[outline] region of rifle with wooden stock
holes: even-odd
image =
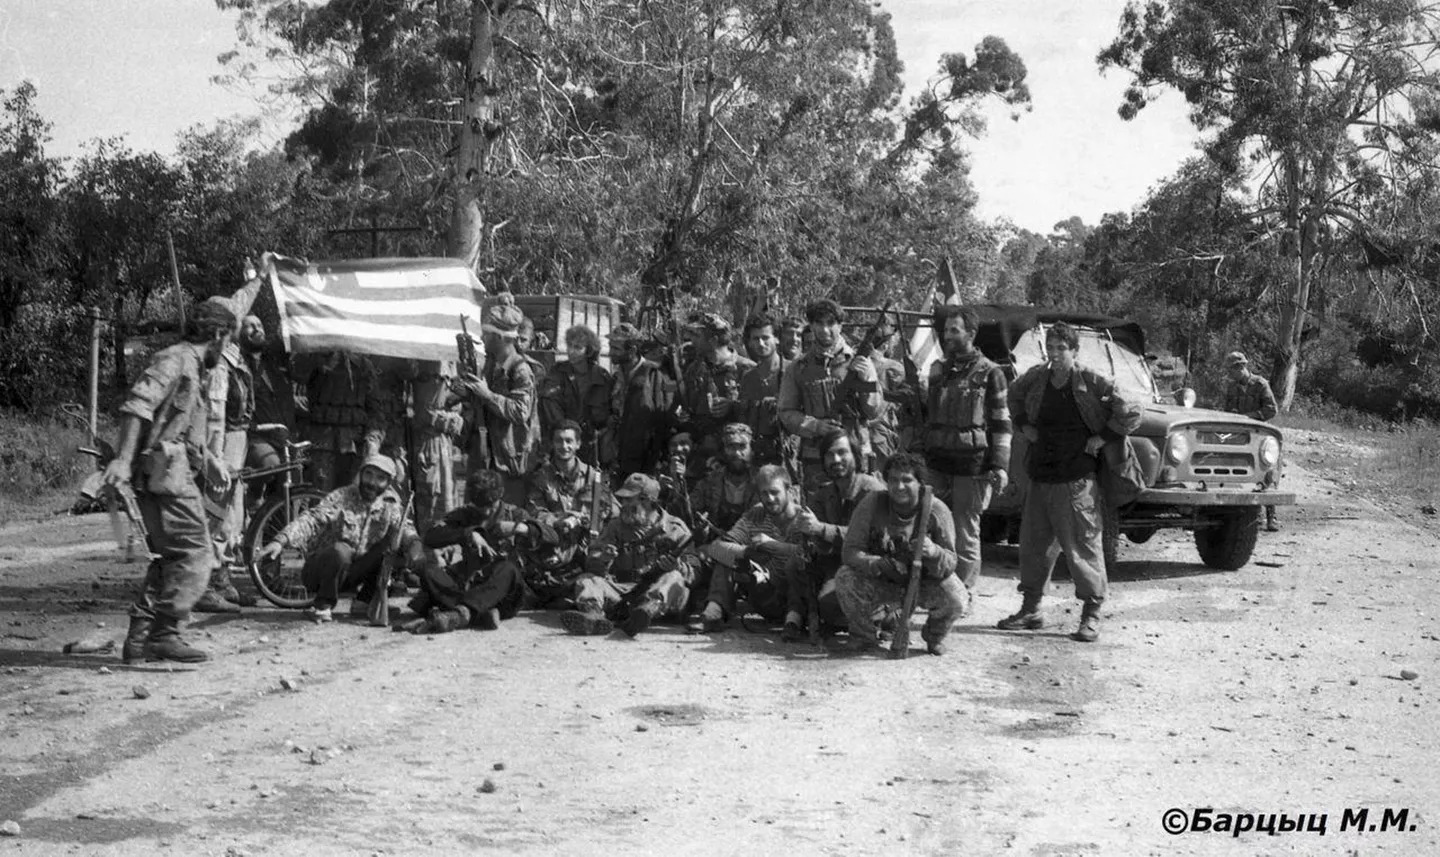
[[[393,576],[394,566],[399,560],[399,553],[405,525],[412,513],[414,494],[413,490],[408,493],[407,500],[390,540],[389,550],[382,563],[376,591],[371,599],[367,613],[368,624],[377,627],[389,626],[389,596],[388,592]]]
[[[910,645],[910,621],[917,604],[923,569],[923,549],[933,511],[933,491],[928,485],[922,487],[914,532],[911,539],[910,564],[905,592],[902,600],[900,614],[897,618],[889,655],[892,660],[908,658]]]
[[[831,402],[829,418],[843,423],[847,418],[853,421],[859,446],[857,458],[862,470],[868,471],[873,464],[874,451],[866,418],[859,403],[860,398],[876,393],[879,389],[878,379],[864,380],[859,370],[860,360],[869,358],[874,352],[881,332],[887,325],[888,318],[895,301],[886,302],[856,348],[845,375],[835,389]]]

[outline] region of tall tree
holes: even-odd
[[[62,163],[45,154],[44,146],[49,140],[50,124],[40,116],[34,105],[37,89],[27,80],[8,93],[1,92],[3,113],[0,117],[0,198],[5,201],[0,210],[0,330],[12,328],[22,305],[34,298],[58,260],[60,218],[57,195],[62,175]]]
[[[1283,408],[1292,403],[1307,327],[1313,325],[1320,289],[1342,233],[1366,233],[1365,201],[1377,194],[1398,192],[1417,175],[1434,171],[1434,161],[1416,156],[1416,145],[1440,128],[1440,114],[1434,94],[1440,82],[1435,66],[1440,10],[1424,0],[1152,0],[1142,7],[1132,2],[1121,16],[1119,36],[1097,56],[1101,67],[1121,67],[1133,76],[1119,114],[1131,119],[1163,88],[1179,89],[1190,105],[1190,119],[1205,135],[1206,154],[1230,172],[1249,174],[1258,195],[1249,213],[1273,239],[1272,246],[1290,267],[1288,287],[1279,292],[1272,379]]]

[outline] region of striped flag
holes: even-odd
[[[308,263],[304,260],[267,253],[261,262],[275,295],[285,347],[292,353],[335,351],[424,360],[448,361],[456,359],[456,334],[461,332],[460,317],[466,316],[472,332],[478,335],[485,290],[472,271],[460,261],[442,258],[374,259]]]

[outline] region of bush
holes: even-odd
[[[15,326],[0,331],[0,408],[15,408],[31,412],[64,402],[84,400],[88,387],[90,322],[83,310],[53,303],[34,303],[22,307]]]
[[[35,517],[35,513],[48,513],[68,506],[81,481],[95,466],[93,458],[77,452],[77,447],[90,445],[89,431],[70,418],[20,413],[13,410],[2,410],[0,414],[0,523],[7,523],[23,516]],[[101,423],[102,437],[110,430],[110,426]]]

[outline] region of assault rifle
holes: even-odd
[[[843,421],[847,418],[855,423],[855,432],[859,445],[859,458],[864,470],[870,470],[874,452],[866,419],[859,404],[859,399],[877,392],[879,388],[877,380],[863,381],[859,371],[860,359],[867,359],[874,353],[882,332],[888,325],[888,316],[894,304],[894,300],[886,302],[856,348],[843,379],[835,389],[831,403],[829,419]]]
[[[414,494],[413,490],[408,493],[408,498],[390,541],[389,551],[382,564],[376,590],[369,605],[367,618],[370,626],[383,627],[389,625],[389,588],[392,579],[395,563],[400,562],[398,557],[406,521],[410,518],[413,507]]]
[[[457,365],[459,373],[478,376],[480,372],[479,357],[475,342],[468,332],[466,315],[460,315],[461,333],[456,334],[457,350]]]

